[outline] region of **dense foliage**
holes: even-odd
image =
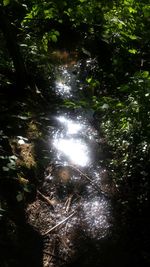
[[[149,50],[150,46],[149,42],[150,28],[150,5],[147,0],[142,1],[130,0],[100,0],[61,0],[42,1],[40,0],[0,0],[0,96],[8,93],[8,98],[15,93],[15,96],[11,99],[15,101],[16,94],[22,94],[26,91],[29,98],[32,90],[32,94],[39,89],[45,97],[47,92],[45,88],[51,81],[52,75],[52,66],[49,54],[55,47],[68,48],[73,44],[83,59],[89,56],[96,59],[96,69],[92,72],[87,73],[83,80],[84,84],[84,88],[88,93],[83,92],[81,101],[77,103],[73,102],[64,101],[64,105],[75,108],[81,107],[93,109],[96,122],[105,140],[105,144],[111,152],[111,156],[105,159],[104,163],[109,170],[112,178],[122,193],[129,197],[127,201],[133,202],[135,210],[141,214],[147,208],[150,189],[149,173],[150,169],[150,95]],[[2,167],[5,173],[10,169],[12,173],[15,169],[15,157],[8,155],[4,158],[0,158],[7,160],[7,165]],[[31,190],[26,183],[17,191],[18,203],[22,197],[21,192],[25,193]],[[4,210],[0,208],[0,217]],[[148,261],[150,256],[146,255]]]

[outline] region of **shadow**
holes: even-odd
[[[6,210],[4,210],[4,215],[0,219],[0,266],[7,267],[20,267],[18,266],[27,267],[43,267],[43,241],[41,235],[30,225],[26,222],[25,205],[21,202],[17,201],[15,193],[19,188],[15,181],[6,178],[4,179],[0,179],[0,199],[6,206]]]
[[[67,267],[92,267],[90,266],[99,267],[107,267],[114,266],[119,267],[136,266],[138,267],[143,266],[147,267],[149,266],[144,260],[141,256],[136,246],[133,246],[132,236],[126,236],[120,232],[112,234],[108,237],[97,240],[89,237],[83,229],[76,229],[75,232],[76,232],[74,242],[75,252],[69,263],[60,266]]]
[[[31,226],[27,224],[26,225],[19,227],[18,230],[19,247],[18,254],[19,266],[27,267],[31,266],[32,267],[42,267],[43,265],[43,244],[42,239],[39,233]]]
[[[11,221],[6,220],[8,221],[6,222],[5,220],[5,227],[4,225],[4,221],[0,223],[1,230],[0,231],[0,239],[1,237],[0,246],[0,266],[15,267],[20,267],[18,266],[27,267],[43,267],[42,241],[40,236],[38,232],[37,232],[29,225],[20,226],[14,225],[15,224]],[[2,232],[3,229],[3,234]]]

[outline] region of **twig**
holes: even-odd
[[[54,226],[46,232],[42,235],[44,236],[48,234],[57,228],[68,220],[75,215],[76,211],[75,211],[72,213],[66,218]]]
[[[69,196],[65,204],[67,214],[69,211],[70,207],[73,196],[72,194],[71,196]]]
[[[44,200],[54,209],[54,207],[51,200],[40,192],[38,189],[37,192],[42,198]]]
[[[51,254],[52,255],[48,255],[50,256],[49,261],[49,265],[50,267],[50,263],[52,259],[55,254],[54,255],[55,249],[55,243]]]
[[[68,165],[76,171],[80,173],[80,175],[81,175],[87,179],[98,191],[99,193],[103,194],[103,193],[101,189],[88,175],[84,173],[79,169],[76,167],[72,165]]]
[[[43,251],[43,253],[50,256],[55,258],[64,262],[67,262],[62,258],[60,257],[55,255],[52,253],[46,252],[48,251]]]

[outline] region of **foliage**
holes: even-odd
[[[148,138],[148,125],[149,83],[149,74],[147,70],[147,51],[149,27],[148,27],[150,7],[146,0],[144,1],[125,0],[117,1],[78,0],[68,1],[42,1],[38,0],[30,1],[23,1],[2,0],[0,6],[2,12],[7,13],[8,19],[14,27],[15,42],[19,44],[20,49],[25,65],[30,73],[35,69],[34,76],[38,76],[40,71],[48,77],[51,69],[47,56],[50,47],[62,38],[64,27],[69,27],[83,34],[83,38],[84,42],[91,40],[98,40],[98,50],[99,64],[102,64],[101,71],[97,72],[96,76],[92,73],[87,73],[86,77],[83,81],[84,85],[84,89],[87,93],[86,98],[77,103],[72,103],[66,100],[65,105],[70,107],[91,106],[98,112],[104,113],[102,126],[104,131],[108,137],[108,142],[114,147],[118,146],[122,147],[124,142],[129,146],[126,142],[132,143],[135,132],[142,133],[142,142],[148,142],[144,139]],[[1,58],[1,67],[6,66],[14,71],[12,58],[7,55],[5,45],[5,37],[2,32],[0,36],[1,42],[0,52]],[[10,82],[9,77],[5,79],[1,76],[4,83],[9,84]],[[109,61],[107,61],[107,50],[111,50],[109,57]],[[104,55],[101,51],[104,47]],[[83,46],[82,50],[86,51]],[[126,160],[128,155],[125,155]]]
[[[125,204],[127,209],[131,208],[130,212],[134,214],[136,210],[141,215],[136,222],[144,218],[142,211],[147,208],[150,189],[149,179],[150,165],[150,80],[149,67],[150,5],[147,0],[140,1],[132,0],[70,0],[49,0],[0,0],[0,90],[1,108],[0,125],[4,128],[0,133],[0,165],[2,172],[0,179],[0,223],[8,216],[20,223],[20,209],[29,198],[33,199],[36,194],[35,189],[38,177],[41,183],[41,169],[42,161],[49,162],[49,156],[45,161],[43,149],[39,145],[42,134],[38,127],[48,129],[47,124],[43,127],[40,123],[41,116],[40,111],[42,101],[42,110],[48,108],[53,113],[56,96],[52,95],[48,100],[49,93],[53,86],[53,68],[50,52],[60,47],[66,50],[66,44],[71,51],[71,39],[75,40],[75,51],[82,59],[79,63],[79,69],[72,74],[77,74],[80,99],[65,99],[62,105],[72,110],[86,108],[90,114],[89,118],[99,130],[101,135],[99,141],[105,156],[100,159],[100,164],[105,164],[115,183],[119,188],[121,193],[122,203],[130,202],[130,206]],[[10,143],[14,136],[22,136],[22,132],[28,135],[32,143],[25,143],[23,137]],[[142,247],[140,254],[149,262],[149,253]],[[141,233],[145,232],[144,228],[148,223],[143,222]],[[6,251],[9,238],[0,242],[6,244]],[[5,266],[11,265],[13,261],[9,263],[1,264]],[[10,227],[8,227],[8,235],[11,235]],[[36,159],[34,152],[40,154]],[[135,256],[133,247],[130,252]],[[27,89],[23,94],[20,89]],[[34,122],[39,115],[38,123]],[[112,151],[107,156],[107,150]],[[20,102],[24,96],[24,102]],[[44,139],[42,146],[46,143]],[[15,117],[15,124],[12,122]],[[14,236],[16,231],[12,231]],[[33,91],[29,90],[32,86]],[[21,119],[22,123],[17,120]]]
[[[147,200],[149,183],[148,178],[150,159],[150,147],[149,143],[150,135],[150,113],[149,109],[150,99],[150,77],[148,71],[144,71],[142,72],[136,72],[133,77],[131,77],[128,84],[124,84],[117,88],[124,96],[118,97],[103,97],[98,101],[95,97],[94,102],[94,107],[101,115],[102,120],[101,127],[113,152],[113,157],[109,164],[110,169],[116,182],[120,185],[126,182],[133,186],[134,183],[139,183],[139,187],[142,186],[142,190],[136,193],[142,205]]]

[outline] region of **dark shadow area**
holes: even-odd
[[[73,256],[70,260],[70,264],[63,264],[57,266],[70,267],[88,267],[92,266],[96,267],[100,266],[105,267],[113,266],[120,267],[135,266],[139,267],[141,266],[148,267],[149,265],[148,250],[148,246],[149,242],[147,237],[142,236],[142,230],[145,225],[139,225],[137,221],[130,220],[130,231],[126,226],[116,225],[114,232],[107,237],[100,240],[96,240],[89,237],[84,229],[80,228],[81,229],[74,229],[74,244],[75,252]],[[147,253],[144,253],[145,246],[146,246]],[[133,224],[134,224],[133,228],[131,232],[131,226]],[[144,232],[147,230],[145,228]],[[148,241],[146,245],[146,240]],[[119,222],[116,223],[119,224]]]
[[[31,266],[34,267],[42,267],[43,265],[42,239],[38,232],[34,230],[31,226],[27,224],[20,226],[15,225],[13,221],[7,220],[6,222],[2,221],[0,222],[1,228],[3,232],[0,231],[0,235],[1,239],[0,244],[0,248],[1,252],[0,261],[1,266],[16,267],[22,266],[25,267]]]
[[[25,207],[22,202],[18,202],[16,198],[16,193],[21,189],[18,185],[16,181],[12,179],[8,180],[5,176],[5,179],[0,178],[0,198],[3,203],[5,203],[6,209],[3,216],[0,220],[0,265],[3,266],[13,267],[17,267],[21,266],[26,267],[30,266],[35,267],[43,267],[43,243],[42,238],[38,232],[30,225],[26,222]]]

